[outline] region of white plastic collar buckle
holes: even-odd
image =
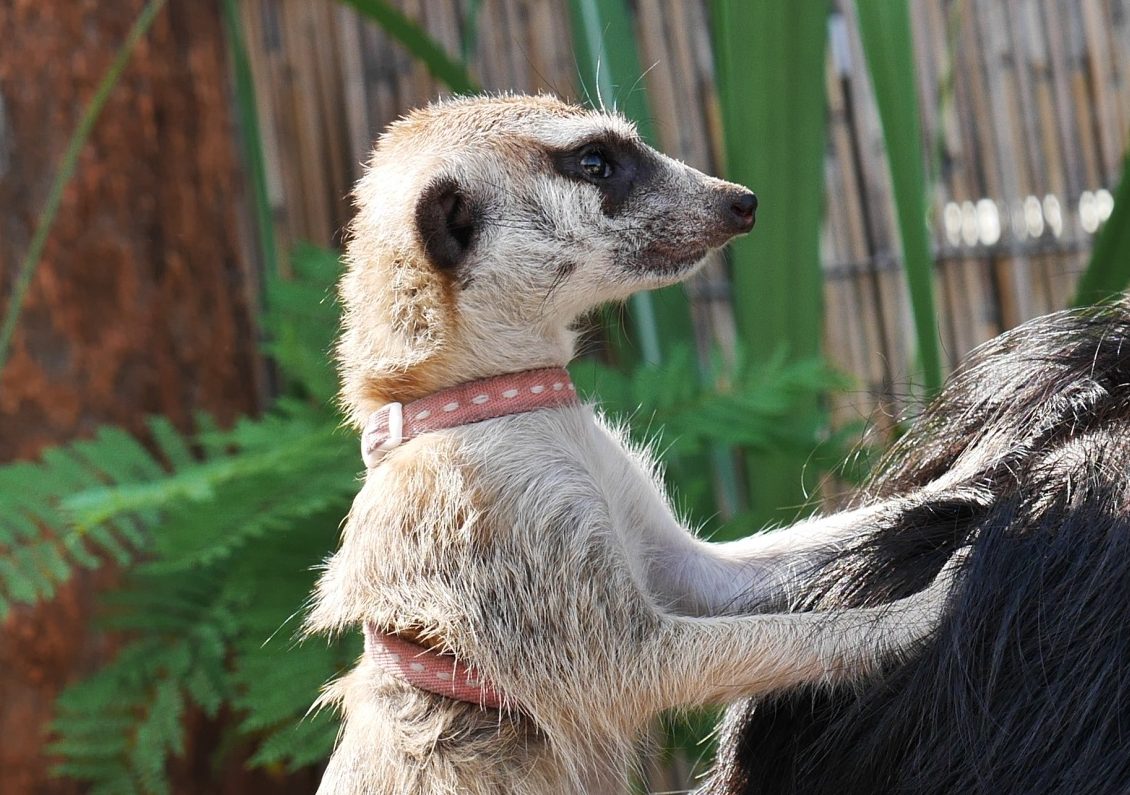
[[[367,427],[363,435],[362,455],[367,468],[374,468],[383,459],[384,455],[402,443],[404,438],[403,405],[398,402],[392,402],[383,407],[370,418],[369,424],[372,425],[379,414],[387,409],[387,438],[378,445],[370,447],[369,438],[375,433],[375,429]]]

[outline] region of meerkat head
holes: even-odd
[[[346,317],[338,352],[343,372],[345,405],[356,421],[389,400],[409,400],[452,383],[503,372],[564,363],[572,356],[572,326],[578,316],[596,305],[687,278],[710,251],[753,228],[757,199],[748,189],[701,173],[646,146],[632,124],[618,114],[584,109],[546,96],[500,96],[449,100],[416,111],[390,126],[379,142],[356,194],[359,212],[353,224],[341,292]]]

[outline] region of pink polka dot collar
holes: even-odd
[[[457,385],[404,405],[395,401],[370,414],[362,435],[362,456],[367,468],[375,468],[388,451],[420,434],[474,423],[504,416],[577,403],[576,393],[567,371],[559,366],[508,374]]]
[[[444,654],[382,631],[369,621],[365,627],[365,651],[385,669],[417,688],[452,699],[474,704],[483,708],[504,709],[514,706],[489,682],[481,678],[474,668],[450,654]]]

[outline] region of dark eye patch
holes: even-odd
[[[603,194],[602,209],[605,214],[611,216],[616,215],[637,185],[648,178],[652,171],[650,160],[637,142],[609,136],[591,140],[573,149],[549,151],[554,169],[563,177],[595,185]]]

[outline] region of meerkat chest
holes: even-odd
[[[644,590],[657,543],[662,544],[665,536],[682,532],[663,490],[659,468],[647,450],[632,444],[623,433],[605,423],[585,406],[573,410],[512,418],[475,433],[476,473],[490,484],[488,491],[507,504],[507,510],[521,526],[536,526],[554,516],[569,515],[585,528],[599,528],[600,543],[608,543]]]
[[[593,480],[601,491],[609,513],[612,533],[637,581],[643,590],[648,590],[649,574],[657,546],[663,546],[669,536],[682,534],[683,530],[675,515],[663,485],[660,466],[649,450],[631,443],[622,433],[598,420],[590,428],[590,447],[587,458]]]

